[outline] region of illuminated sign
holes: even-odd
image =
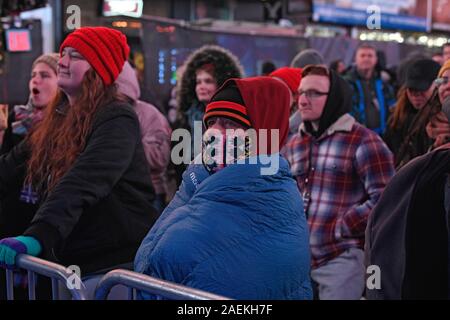
[[[380,20],[380,26],[373,29],[388,29],[418,31],[427,31],[429,27],[427,19],[427,1],[421,0],[358,0],[313,0],[313,21],[350,25],[357,25],[369,27],[369,23],[377,18]]]
[[[118,16],[120,15],[134,17],[138,18],[142,16],[143,4],[143,0],[104,0],[103,5],[103,16]]]
[[[31,51],[31,40],[30,31],[27,29],[11,29],[6,31],[6,47],[8,51],[13,52],[24,52]]]

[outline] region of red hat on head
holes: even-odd
[[[276,77],[282,79],[288,86],[292,92],[297,92],[299,86],[301,81],[302,75],[301,77],[302,70],[301,68],[283,67],[272,72],[269,76],[272,77]]]
[[[215,93],[207,107],[204,117],[204,121],[213,116],[226,117],[255,129],[258,133],[264,129],[268,130],[279,129],[278,144],[278,150],[271,150],[271,135],[267,135],[267,154],[279,152],[286,142],[289,129],[289,120],[290,104],[289,90],[284,84],[277,80],[270,77],[262,76],[242,79],[234,78],[228,79]],[[258,154],[263,154],[258,145]]]
[[[60,55],[65,47],[71,47],[78,51],[89,63],[102,79],[105,85],[110,85],[116,80],[122,69],[125,61],[128,59],[130,49],[129,48],[126,37],[123,33],[113,29],[104,27],[84,27],[76,30],[72,33],[68,35],[60,47]]]

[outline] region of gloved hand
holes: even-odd
[[[38,240],[32,237],[26,236],[20,236],[16,237],[6,238],[0,240],[0,265],[9,269],[14,269],[16,261],[17,254],[26,254],[34,256],[38,256],[41,252],[42,248]]]
[[[450,137],[450,124],[446,114],[441,111],[430,119],[430,120],[426,127],[426,131],[428,135],[431,139],[435,140],[433,147],[436,148],[448,142],[448,138]]]

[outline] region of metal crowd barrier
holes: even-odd
[[[177,300],[231,300],[222,296],[191,288],[171,282],[159,279],[135,272],[123,269],[115,269],[104,275],[99,282],[95,290],[95,300],[106,300],[112,288],[117,285],[122,285],[128,287],[128,300],[136,300],[136,289],[168,299]],[[88,296],[86,288],[84,284],[78,276],[70,271],[65,267],[61,265],[25,254],[21,254],[16,257],[16,263],[17,269],[27,270],[28,290],[29,300],[36,300],[36,274],[50,278],[52,285],[52,296],[53,300],[59,300],[59,280],[65,284],[77,282],[80,286],[67,286],[67,290],[71,293],[73,300],[87,300]],[[6,282],[7,300],[14,300],[14,271],[6,269]]]
[[[144,291],[150,294],[158,295],[167,299],[178,300],[231,300],[228,298],[196,289],[191,288],[138,273],[122,269],[117,269],[109,272],[102,277],[97,286],[95,292],[95,300],[106,300],[111,289],[116,285],[120,284],[128,287],[128,299],[133,301],[136,297],[136,290]]]
[[[16,266],[20,269],[25,269],[28,273],[28,290],[29,300],[36,300],[36,274],[37,274],[51,278],[52,286],[52,296],[53,300],[58,300],[59,296],[59,290],[58,281],[61,281],[65,284],[76,282],[75,283],[80,284],[80,288],[69,286],[67,288],[71,293],[73,300],[87,300],[87,295],[85,291],[85,287],[80,278],[75,274],[68,271],[64,266],[28,255],[21,254],[16,257]],[[6,270],[6,278],[7,300],[14,300],[14,274],[12,270]]]

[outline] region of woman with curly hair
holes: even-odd
[[[192,53],[187,59],[183,65],[184,71],[178,84],[177,91],[177,119],[173,125],[173,129],[182,128],[189,130],[193,138],[194,122],[198,121],[201,125],[206,106],[209,101],[216,90],[229,78],[241,78],[245,75],[243,69],[237,57],[225,48],[215,45],[204,45]],[[178,186],[181,182],[181,176],[187,166],[183,165],[175,166],[175,179]],[[191,159],[195,158],[194,149],[194,143],[192,139],[191,144]]]
[[[229,78],[241,78],[244,74],[243,69],[237,57],[226,49],[215,45],[205,45],[195,51],[189,56],[184,64],[185,70],[182,75],[177,92],[178,112],[178,127],[183,127],[189,129],[193,129],[193,121],[202,121],[206,103],[207,104],[215,91]]]
[[[0,239],[0,264],[9,268],[14,268],[18,253],[37,256],[66,265],[79,265],[83,276],[95,273],[102,273],[117,266],[131,262],[142,239],[157,218],[156,212],[152,205],[154,195],[140,135],[139,121],[133,109],[119,93],[114,83],[122,69],[129,53],[126,37],[117,30],[101,27],[88,27],[78,29],[69,35],[60,47],[61,57],[58,64],[58,85],[62,91],[48,107],[43,121],[28,137],[8,154],[0,158],[0,200],[7,192],[10,185],[23,184],[22,196],[24,200],[38,203],[39,207],[28,227],[22,235]],[[9,211],[10,215],[21,214]]]

